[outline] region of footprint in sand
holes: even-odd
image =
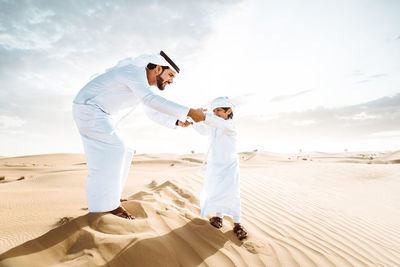
[[[74,217],[66,216],[61,218],[56,222],[56,224],[54,225],[60,226],[65,224],[69,222],[74,219]]]
[[[254,242],[248,241],[247,241],[243,243],[243,245],[246,249],[248,251],[251,253],[255,254],[260,253],[260,251],[264,250],[265,246],[261,244],[258,244]]]

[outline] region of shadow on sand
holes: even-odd
[[[183,226],[175,228],[164,234],[157,234],[157,225],[152,226],[149,219],[140,219],[132,221],[125,220],[108,214],[100,213],[89,213],[73,220],[66,224],[54,229],[39,237],[14,248],[0,255],[0,266],[34,266],[47,266],[57,264],[64,266],[90,266],[94,265],[101,266],[197,266],[201,264],[211,256],[217,255],[208,261],[221,260],[229,265],[234,265],[230,257],[233,255],[225,250],[226,242],[231,241],[231,246],[241,246],[242,242],[237,239],[231,230],[225,233],[213,227],[205,219],[195,218],[186,222]]]

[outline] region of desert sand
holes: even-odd
[[[84,156],[79,154],[59,154],[16,157],[0,157],[0,266],[234,266],[400,266],[400,163],[400,151],[388,152],[365,152],[280,154],[254,151],[240,154],[242,211],[242,223],[249,232],[248,238],[239,242],[232,230],[233,224],[231,218],[225,217],[223,228],[219,230],[211,226],[207,219],[199,218],[199,197],[204,171],[198,172],[204,154],[179,155],[169,154],[135,155],[124,193],[128,201],[123,204],[137,219],[130,221],[105,213],[88,214],[85,201],[85,180],[87,172]]]

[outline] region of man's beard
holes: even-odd
[[[164,90],[167,83],[164,84],[164,82],[165,82],[161,76],[162,73],[156,76],[157,86],[160,90]]]

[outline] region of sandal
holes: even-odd
[[[136,218],[130,214],[121,206],[119,206],[119,207],[109,212],[112,214],[118,216],[122,218],[132,220]]]
[[[247,237],[247,232],[244,227],[240,224],[235,224],[235,225],[233,229],[234,232],[237,236],[239,240],[241,240]]]
[[[219,217],[215,216],[215,217],[210,218],[210,220],[209,220],[211,225],[219,229],[220,228],[222,227],[223,219]]]

